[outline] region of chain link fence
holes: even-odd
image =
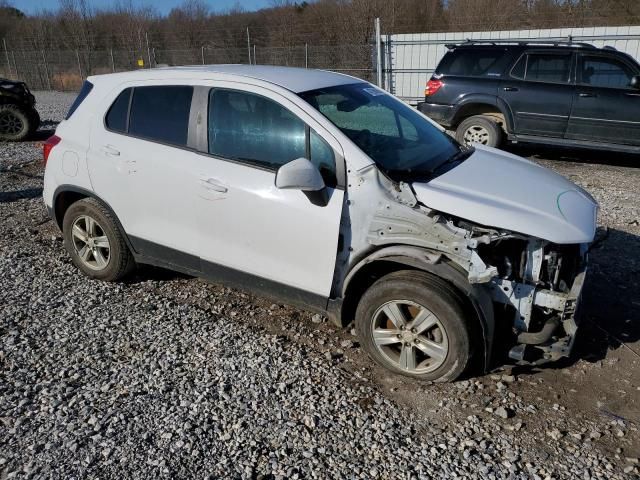
[[[32,90],[52,90],[73,91],[78,89],[87,76],[163,66],[170,66],[204,64],[242,64],[277,65],[331,70],[341,72],[371,81],[375,78],[372,60],[372,44],[322,46],[305,44],[291,47],[261,47],[253,45],[249,48],[217,48],[205,46],[197,48],[163,49],[158,48],[82,50],[46,50],[35,51],[4,49],[4,62],[0,62],[0,77],[25,81]]]

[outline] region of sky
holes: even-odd
[[[240,4],[246,11],[256,10],[261,8],[270,6],[270,0],[205,0],[211,7],[212,11],[223,11]],[[42,10],[56,10],[59,4],[58,0],[11,0],[8,2],[15,7],[28,14],[32,14]],[[181,4],[183,0],[132,0],[136,3],[140,3],[144,5],[154,6],[161,14],[167,14],[172,8]],[[98,9],[108,7],[114,4],[116,0],[88,0],[90,4]]]

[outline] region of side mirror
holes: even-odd
[[[636,75],[631,78],[630,85],[631,88],[640,89],[640,75]]]
[[[318,168],[305,158],[299,158],[283,165],[277,170],[275,181],[275,186],[280,189],[292,189],[301,190],[309,199],[315,205],[322,206],[326,206],[329,200],[326,186]]]

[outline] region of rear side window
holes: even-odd
[[[78,95],[70,107],[65,119],[68,120],[79,106],[89,94],[93,88],[93,84],[88,81],[84,81]]]
[[[512,76],[530,81],[534,81],[552,83],[568,83],[569,81],[571,55],[567,54],[530,53],[522,57],[514,66],[511,72]]]
[[[116,99],[110,108],[105,118],[106,127],[110,130],[125,133],[127,130],[127,122],[129,105],[132,88],[128,88],[123,91],[120,94]]]
[[[193,92],[193,86],[150,86],[134,88],[132,97],[128,129],[129,134],[143,138],[174,145],[187,146],[188,129],[190,110]]]
[[[474,49],[465,50],[457,50],[448,53],[438,69],[438,73],[443,73],[447,75],[464,76],[483,76],[491,74],[500,74],[491,67],[496,67],[499,61],[505,54],[504,50],[492,49]]]

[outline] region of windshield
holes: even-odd
[[[461,161],[461,149],[457,142],[430,123],[410,106],[370,84],[362,83],[336,86],[304,92],[299,95],[325,116],[343,132],[362,150],[390,177],[396,180],[415,180],[420,177],[432,177],[445,164]]]

